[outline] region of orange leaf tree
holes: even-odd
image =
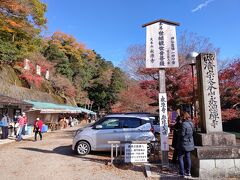
[[[141,89],[141,87],[137,84],[129,84],[127,88],[121,91],[119,95],[119,101],[111,107],[113,112],[149,112],[153,111],[154,112],[152,107],[148,105],[154,101],[146,95],[146,90]]]
[[[41,40],[38,36],[40,33],[42,28],[44,28],[47,21],[43,14],[46,12],[46,5],[39,0],[0,0],[0,62],[10,63],[23,57],[39,49]]]

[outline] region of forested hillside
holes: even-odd
[[[47,10],[47,6],[39,0],[25,0],[21,1],[17,0],[0,0],[0,63],[1,93],[17,97],[21,99],[32,99],[72,104],[83,106],[87,105],[95,110],[103,109],[109,111],[111,105],[115,103],[118,99],[118,94],[125,86],[125,77],[123,72],[118,67],[114,67],[112,63],[103,58],[93,50],[87,48],[84,44],[77,41],[73,36],[60,32],[56,32],[50,37],[42,37],[41,33],[46,27],[47,19],[44,17]],[[30,60],[28,64],[30,68],[26,70],[24,67],[24,59]],[[36,66],[41,66],[41,75],[36,74]],[[50,74],[49,79],[43,78],[48,70]]]

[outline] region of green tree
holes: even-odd
[[[5,41],[1,39],[0,40],[0,60],[3,62],[11,62],[16,60],[20,58],[21,56],[21,51],[14,45],[10,42],[9,41]]]
[[[66,60],[62,60],[62,62],[57,65],[57,72],[61,74],[62,75],[66,76],[68,79],[72,80],[73,71],[72,70],[70,67],[70,64],[67,59]]]
[[[117,102],[118,100],[118,95],[121,90],[121,89],[125,87],[125,81],[126,77],[119,67],[114,68],[113,64],[111,62],[107,61],[104,59],[99,55],[97,55],[97,68],[96,72],[93,77],[91,86],[87,89],[89,96],[90,101],[94,101],[93,108],[95,110],[103,109],[110,113],[111,109],[111,106]]]
[[[111,83],[109,87],[109,90],[111,103],[116,103],[118,100],[118,95],[121,91],[121,90],[125,88],[126,84],[125,86],[125,79],[127,79],[126,75],[123,72],[120,68],[116,67],[115,67],[113,71],[111,79]]]
[[[67,59],[67,58],[64,52],[59,49],[57,45],[51,44],[45,49],[45,51],[43,53],[45,57],[49,60],[53,61],[54,60],[60,61],[66,59]]]

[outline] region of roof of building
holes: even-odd
[[[22,105],[33,106],[31,103],[24,101],[14,98],[0,94],[0,104],[13,105]]]
[[[25,100],[25,102],[33,104],[32,110],[40,110],[41,113],[84,113],[91,114],[95,115],[96,113],[90,110],[83,108],[80,107],[67,105],[63,104],[59,104],[44,102],[37,101]]]

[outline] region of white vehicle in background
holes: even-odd
[[[151,123],[152,126],[154,130],[154,134],[160,134],[160,128],[159,115],[155,114],[153,114],[145,112],[131,112],[129,113],[124,113],[127,115],[133,115],[142,117],[146,117],[150,119]]]
[[[93,124],[77,130],[75,133],[73,140],[72,148],[77,154],[81,155],[85,155],[92,151],[110,151],[111,145],[107,141],[146,141],[150,142],[155,140],[155,137],[153,133],[153,128],[150,119],[147,117],[143,117],[134,115],[120,114],[110,115],[104,117]]]

